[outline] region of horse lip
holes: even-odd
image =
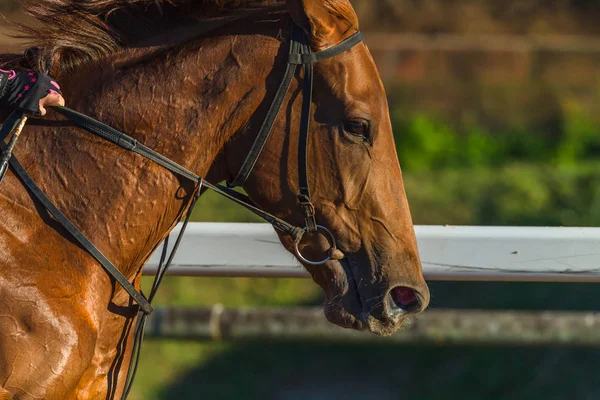
[[[367,326],[368,314],[365,310],[365,305],[359,291],[358,283],[354,274],[353,263],[349,255],[346,254],[346,257],[339,261],[346,273],[348,278],[348,284],[353,283],[354,285],[356,298],[361,311],[357,318],[360,322]]]
[[[379,335],[382,334],[376,324],[374,325],[373,317],[368,311],[359,290],[357,281],[354,272],[358,267],[356,263],[348,253],[345,253],[346,257],[339,261],[347,275],[349,283],[354,282],[356,298],[360,307],[360,313],[354,315],[356,322],[353,327],[359,330],[368,330],[372,333]],[[384,314],[388,316],[382,321],[380,323],[396,325],[409,314],[402,310],[395,311],[393,305],[387,303],[393,301],[389,291],[386,295],[386,300],[383,304]]]
[[[344,308],[345,312],[346,312],[354,317],[354,321],[347,326],[359,331],[363,331],[367,330],[375,334],[381,335],[380,329],[374,323],[373,318],[366,309],[363,299],[358,289],[358,283],[355,277],[354,270],[357,266],[350,256],[346,252],[346,257],[340,260],[337,260],[346,274],[348,282],[350,288],[354,287],[355,291],[354,296],[360,311],[353,313],[350,309]],[[387,314],[393,317],[386,321],[395,325],[404,315],[404,313],[394,314],[396,315]],[[384,303],[384,307],[387,311],[387,304]]]

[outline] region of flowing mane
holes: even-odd
[[[9,55],[0,56],[0,65],[19,63],[23,66],[45,71],[51,65],[59,63],[61,72],[68,71],[84,63],[100,59],[117,51],[128,48],[141,39],[156,35],[174,28],[206,19],[220,17],[236,12],[276,8],[282,8],[286,5],[284,0],[20,0],[24,10],[38,22],[34,25],[19,25],[20,32],[17,37],[26,39],[35,50],[26,55],[25,63],[21,56]],[[337,0],[323,0],[326,7],[334,14],[349,21],[352,26],[358,26],[354,12],[348,4]]]

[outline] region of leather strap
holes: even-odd
[[[133,138],[120,131],[92,118],[78,112],[65,107],[53,107],[54,110],[88,131],[93,134],[111,142],[116,145],[122,148],[136,153],[154,162],[172,172],[195,182],[199,182],[204,186],[243,206],[252,212],[273,225],[277,229],[291,236],[295,240],[299,241],[304,233],[302,229],[294,226],[279,218],[266,212],[255,205],[248,197],[229,188],[221,185],[214,185],[204,180],[194,173],[182,166],[148,147],[143,145]]]
[[[124,289],[136,302],[140,307],[143,313],[150,314],[153,310],[150,304],[144,296],[135,289],[135,288],[119,270],[108,259],[51,201],[36,184],[14,155],[10,160],[10,164],[14,172],[29,190],[42,204],[48,211],[69,233],[92,257],[98,261],[101,265]],[[0,144],[3,150],[5,144]]]
[[[303,99],[300,126],[298,154],[298,170],[299,192],[298,198],[300,208],[304,216],[305,221],[306,231],[312,233],[317,232],[317,225],[315,215],[315,209],[310,196],[310,188],[308,180],[308,147],[310,127],[313,86],[313,64],[304,65]],[[299,37],[301,55],[307,55],[312,53],[308,42],[308,38],[303,30],[297,30]]]
[[[152,303],[158,291],[164,277],[172,264],[191,217],[195,205],[200,195],[202,187],[200,183],[197,187],[192,201],[188,209],[184,222],[173,247],[167,258],[169,238],[168,235],[164,242],[160,260],[157,271],[148,299],[149,303]],[[139,312],[137,318],[134,333],[134,344],[127,375],[126,382],[122,396],[122,400],[127,399],[133,385],[137,372],[141,351],[148,314]]]
[[[200,180],[199,176],[190,171],[173,161],[165,157],[140,143],[135,139],[116,129],[78,112],[65,107],[53,107],[54,110],[88,131],[124,149],[135,152],[150,160],[179,175],[194,181]]]
[[[230,187],[243,186],[256,164],[264,148],[291,83],[292,78],[298,65],[304,65],[303,98],[301,116],[298,153],[298,173],[299,189],[298,200],[300,208],[305,220],[306,232],[317,232],[318,228],[315,215],[315,209],[311,199],[308,178],[308,160],[307,162],[314,74],[313,69],[313,63],[325,60],[336,56],[350,49],[364,40],[362,34],[358,32],[339,44],[323,51],[312,53],[310,47],[309,40],[304,31],[293,25],[292,29],[287,67],[285,75],[263,124],[248,154],[236,176],[228,185]],[[297,244],[302,236],[296,239]]]
[[[203,181],[204,186],[234,202],[244,207],[256,215],[270,223],[274,228],[290,236],[296,242],[300,242],[304,234],[304,229],[294,226],[283,220],[257,207],[248,196],[221,185],[213,185],[205,181]]]
[[[322,51],[313,53],[295,54],[290,54],[289,59],[289,63],[295,65],[302,65],[311,64],[323,61],[341,54],[349,50],[364,40],[364,38],[361,32],[357,32],[337,45]]]
[[[274,124],[290,87],[292,79],[298,66],[288,63],[286,69],[283,79],[277,91],[274,99],[256,138],[251,148],[235,178],[231,182],[227,182],[229,187],[240,187],[245,183],[259,158],[270,135]],[[291,56],[298,52],[298,42],[291,40],[289,54]]]
[[[18,123],[12,128],[9,130],[13,133],[8,144],[4,149],[0,158],[0,183],[2,183],[6,175],[9,165],[9,160],[11,159],[14,149],[28,118],[23,111],[16,110],[11,113],[11,117],[13,114],[18,116]],[[2,142],[4,144],[5,133],[1,133],[0,136],[3,137]]]
[[[8,136],[16,127],[19,123],[23,115],[23,113],[17,110],[11,112],[2,125],[0,129],[0,142],[4,142]]]

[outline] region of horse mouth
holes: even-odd
[[[379,336],[389,336],[399,329],[407,313],[397,306],[391,290],[385,294],[385,299],[381,301],[378,307],[368,307],[366,299],[361,294],[359,288],[360,282],[355,274],[356,266],[353,268],[351,255],[341,260],[335,261],[337,270],[343,270],[346,279],[337,279],[336,281],[345,281],[346,288],[336,287],[335,292],[342,293],[328,297],[325,307],[325,316],[332,323],[339,326],[359,331],[368,331]]]

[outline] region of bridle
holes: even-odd
[[[248,209],[294,240],[296,256],[308,265],[321,265],[333,259],[340,259],[345,256],[337,249],[335,238],[329,230],[316,222],[315,209],[311,199],[307,168],[307,157],[313,86],[313,64],[340,55],[363,41],[363,36],[359,31],[342,42],[325,50],[312,53],[306,32],[294,25],[291,34],[289,55],[285,74],[258,134],[236,177],[226,186],[212,184],[173,161],[138,142],[126,134],[85,115],[64,107],[58,107],[54,110],[88,131],[122,148],[145,157],[175,174],[195,182],[197,186],[182,228],[171,253],[167,255],[168,236],[165,241],[157,274],[148,299],[138,291],[119,270],[53,203],[37,185],[11,152],[18,137],[13,137],[10,148],[5,147],[4,140],[15,128],[22,127],[27,116],[16,111],[9,116],[0,129],[0,146],[13,171],[28,189],[43,205],[47,210],[72,236],[127,292],[140,308],[134,334],[134,347],[123,398],[127,398],[133,382],[137,368],[146,319],[153,310],[151,303],[165,274],[172,262],[191,215],[191,211],[203,187],[210,189]],[[289,89],[293,78],[299,66],[304,66],[303,99],[300,127],[298,159],[299,189],[298,202],[305,221],[305,228],[297,227],[261,209],[246,196],[231,189],[245,184],[265,146]],[[301,254],[299,245],[305,233],[321,233],[328,239],[330,247],[326,259],[312,262]]]
[[[292,29],[288,61],[284,77],[279,87],[273,102],[254,142],[246,158],[234,179],[228,183],[229,188],[241,186],[246,182],[266,144],[298,66],[304,66],[303,102],[301,115],[298,151],[298,174],[299,186],[298,203],[305,220],[305,226],[300,235],[293,235],[296,255],[305,263],[311,265],[322,265],[336,256],[336,243],[333,234],[325,227],[317,224],[315,216],[315,209],[311,199],[308,178],[307,164],[308,142],[311,112],[313,87],[313,64],[336,56],[352,48],[363,40],[362,34],[358,32],[337,45],[316,53],[312,53],[306,33],[294,25]],[[325,259],[318,261],[310,261],[302,255],[299,246],[303,233],[314,233],[320,232],[325,234],[331,246]]]

